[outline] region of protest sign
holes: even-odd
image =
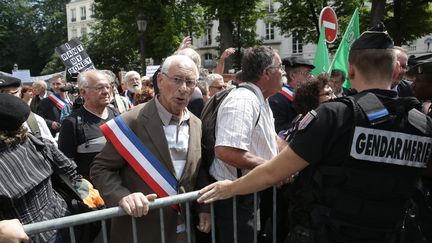
[[[90,58],[86,52],[82,44],[79,40],[75,38],[64,44],[54,49],[60,57],[63,63],[66,67],[67,72],[70,74],[74,73],[78,73],[95,68]]]

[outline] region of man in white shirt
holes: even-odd
[[[280,90],[282,83],[282,77],[284,73],[280,56],[272,49],[268,47],[257,47],[246,50],[242,60],[243,83],[223,100],[218,111],[216,126],[215,159],[210,168],[210,174],[215,180],[235,179],[247,173],[252,169],[261,164],[266,160],[273,158],[278,152],[278,138],[275,132],[273,115],[268,102],[268,98]],[[253,206],[253,194],[237,197],[237,230],[238,242],[253,242],[253,217],[254,213]],[[233,217],[231,212],[233,208],[233,199],[228,199],[215,203],[215,220],[217,242],[233,242]],[[241,86],[248,86],[247,89]]]

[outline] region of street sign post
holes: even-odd
[[[333,43],[335,40],[337,36],[338,30],[338,25],[336,13],[334,11],[331,7],[326,7],[324,8],[323,8],[320,14],[319,20],[319,24],[320,28],[323,24],[325,28],[324,30],[325,32],[325,38],[327,43]]]

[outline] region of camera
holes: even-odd
[[[69,83],[64,87],[60,88],[60,91],[63,92],[67,92],[71,94],[73,94],[78,93],[79,95],[79,88],[70,83]]]

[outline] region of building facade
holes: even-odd
[[[256,33],[262,41],[264,45],[270,46],[278,51],[282,58],[292,56],[300,56],[309,60],[313,60],[316,49],[316,43],[305,43],[302,37],[293,33],[289,36],[280,34],[280,29],[276,27],[272,21],[275,11],[280,7],[280,3],[273,0],[264,0],[268,9],[268,13],[265,19],[261,19],[256,22]],[[96,20],[93,16],[94,10],[93,5],[95,0],[73,0],[66,5],[67,17],[67,22],[68,40],[75,38],[79,38],[92,32],[92,25]],[[212,70],[216,67],[217,61],[219,57],[218,47],[219,43],[215,39],[219,35],[218,30],[219,25],[218,21],[214,20],[207,24],[203,36],[197,38],[193,37],[193,43],[201,57],[203,67]],[[418,56],[432,52],[432,33],[402,47],[408,50],[409,55],[414,55]],[[339,31],[338,38],[343,35],[344,30]]]
[[[71,0],[71,2],[66,5],[67,20],[67,24],[68,40],[75,38],[80,38],[85,36],[90,33],[91,33],[92,29],[92,25],[96,20],[93,15],[94,13],[94,9],[93,5],[95,0]]]

